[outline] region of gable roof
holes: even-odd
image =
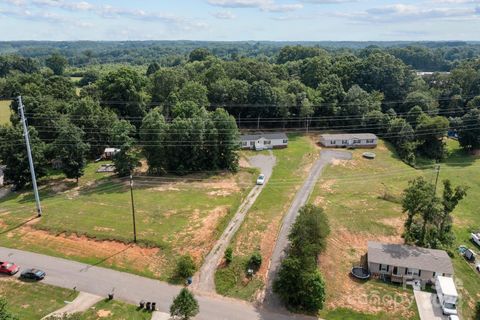
[[[320,135],[320,137],[326,140],[343,140],[358,139],[362,140],[373,139],[375,140],[379,138],[375,134],[369,133],[353,133],[351,134],[324,134]]]
[[[288,139],[287,135],[283,132],[274,132],[272,133],[259,133],[251,135],[242,135],[241,137],[241,141],[248,141],[257,140],[263,137],[263,138],[272,140],[273,139],[277,139],[288,140]]]
[[[413,268],[441,273],[453,274],[453,268],[451,260],[447,253],[442,250],[429,249],[413,246],[394,244],[387,244],[369,241],[368,244],[368,261],[373,263],[386,264],[399,267]]]

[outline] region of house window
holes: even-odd
[[[420,276],[421,273],[419,269],[413,268],[408,268],[407,271],[407,275],[414,276]]]
[[[348,140],[342,140],[342,144],[344,145],[348,144]]]
[[[361,142],[361,140],[357,140],[359,139],[355,140],[352,142],[355,144],[360,144]]]
[[[330,143],[331,145],[335,145],[336,143],[336,141],[335,140],[331,140]]]
[[[283,140],[283,143],[286,144],[288,143],[288,140]]]
[[[255,145],[255,141],[251,141],[250,144],[250,146],[254,146]]]
[[[396,275],[398,275],[398,267],[394,266],[393,270],[393,274]]]
[[[271,141],[269,140],[264,140],[264,145],[270,145],[271,143]]]
[[[242,144],[243,146],[247,146],[247,142],[243,142]]]
[[[366,143],[374,143],[374,140],[372,139],[368,139],[367,138]]]
[[[380,272],[387,272],[389,271],[389,267],[388,265],[380,264],[379,269]]]

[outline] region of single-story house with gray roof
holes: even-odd
[[[435,281],[435,276],[443,276],[452,277],[454,272],[452,263],[450,258],[446,252],[442,250],[430,249],[413,246],[396,244],[389,244],[370,241],[368,244],[368,252],[367,257],[369,270],[372,275],[389,278],[393,282],[403,283],[412,280],[421,280],[422,284]]]
[[[375,134],[367,133],[354,133],[350,134],[322,134],[319,141],[321,145],[325,147],[342,148],[348,148],[346,147],[355,148],[375,148],[378,143],[378,138]]]
[[[269,149],[286,148],[288,145],[288,138],[286,134],[278,132],[279,133],[263,133],[242,135],[240,139],[241,141],[241,148],[244,149],[262,150]]]

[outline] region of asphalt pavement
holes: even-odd
[[[15,262],[22,269],[36,267],[48,273],[43,282],[58,287],[73,289],[104,297],[113,292],[115,299],[133,304],[138,304],[140,300],[156,302],[158,310],[167,314],[174,297],[179,293],[181,287],[170,285],[160,281],[122,272],[63,259],[19,250],[0,247],[0,258]],[[313,319],[309,317],[285,313],[277,313],[260,308],[246,302],[214,295],[195,294],[200,306],[200,314],[194,319],[203,320],[260,320]]]

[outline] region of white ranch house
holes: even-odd
[[[352,134],[322,134],[319,141],[321,145],[325,147],[340,148],[375,148],[378,143],[378,138],[375,134],[367,133],[354,133]]]
[[[268,149],[286,148],[288,145],[288,136],[284,133],[258,133],[260,134],[246,135],[241,135],[241,149],[263,150]]]

